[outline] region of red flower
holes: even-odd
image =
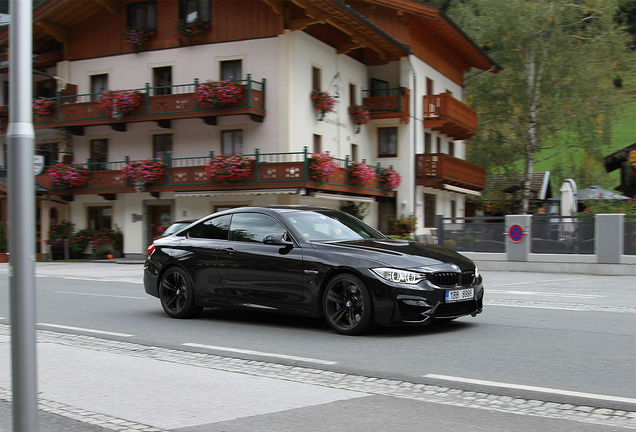
[[[363,187],[377,178],[376,169],[364,163],[360,162],[353,161],[349,167],[350,180],[350,184],[354,186]]]
[[[335,98],[331,96],[326,92],[314,89],[311,93],[311,99],[313,102],[315,111],[320,113],[319,121],[322,121],[326,113],[332,112],[335,110],[336,100]]]
[[[380,173],[380,177],[381,187],[386,190],[390,191],[396,189],[401,183],[401,175],[392,168],[388,167],[389,168],[381,168]]]
[[[254,160],[250,158],[247,158],[240,154],[234,155],[221,155],[211,158],[206,168],[206,170],[212,181],[219,182],[228,183],[232,181],[238,181],[247,179],[251,172]]]
[[[313,153],[309,160],[310,162],[309,169],[311,173],[311,179],[321,182],[325,181],[337,171],[338,165],[333,156],[328,153]]]

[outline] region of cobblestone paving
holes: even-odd
[[[331,371],[265,362],[238,359],[203,353],[197,353],[96,338],[89,336],[60,333],[39,330],[38,341],[44,343],[52,343],[82,348],[194,366],[235,373],[239,373],[360,392],[365,394],[390,396],[457,406],[583,422],[636,430],[636,412],[550,402],[539,400],[530,400],[401,381],[339,373]],[[161,429],[75,408],[65,404],[39,399],[39,409],[44,411],[101,427],[107,430],[126,432],[170,432]],[[0,400],[11,401],[11,390],[0,388]],[[9,325],[0,325],[0,335],[10,335]]]
[[[608,312],[621,313],[636,313],[636,307],[583,304],[564,303],[543,301],[522,300],[502,299],[492,299],[490,300],[484,300],[484,305],[489,306],[499,306],[522,307],[532,308],[551,309],[582,311]]]

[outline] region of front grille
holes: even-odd
[[[422,321],[427,317],[421,313],[431,309],[430,308],[414,306],[405,304],[402,302],[398,302],[398,307],[401,319],[405,321],[417,322]]]
[[[471,285],[473,284],[475,276],[474,270],[465,270],[460,273],[454,272],[439,272],[427,274],[427,279],[432,283],[437,286],[442,286]]]
[[[456,286],[459,278],[459,273],[453,272],[437,272],[428,274],[427,275],[427,279],[435,285],[440,286]]]
[[[435,311],[435,317],[453,317],[463,315],[467,315],[476,312],[478,308],[476,303],[473,299],[472,301],[459,302],[455,303],[443,303],[439,304]]]

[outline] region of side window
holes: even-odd
[[[179,19],[189,23],[195,21],[210,22],[211,18],[210,0],[179,0]]]
[[[228,240],[228,231],[230,220],[230,215],[225,215],[223,216],[219,216],[215,218],[209,219],[196,225],[188,230],[188,236],[192,238],[197,238],[221,240]]]
[[[262,243],[265,236],[269,234],[280,234],[286,232],[285,228],[274,218],[268,215],[257,213],[238,213],[233,216],[231,224],[230,236],[230,240],[237,241],[254,242],[258,242]]]
[[[130,3],[127,6],[127,26],[133,28],[145,27],[156,28],[156,5],[154,0],[149,0],[140,2]]]

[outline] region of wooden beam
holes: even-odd
[[[358,43],[351,43],[347,44],[342,44],[337,46],[337,53],[340,54],[346,54],[355,49],[361,48],[365,48],[366,47],[362,44]]]
[[[280,0],[264,0],[264,3],[268,5],[272,8],[273,12],[279,15],[283,15],[285,14],[285,10],[284,1]]]
[[[69,41],[69,30],[63,27],[58,26],[44,21],[37,21],[35,24],[43,28],[46,33],[52,36],[57,40],[65,44]]]
[[[308,18],[306,19],[302,19],[292,20],[287,23],[287,28],[293,31],[303,30],[307,27],[314,24],[320,23],[324,23],[324,20],[320,19],[312,18]]]
[[[119,13],[120,9],[120,6],[122,2],[118,1],[110,0],[97,0],[97,4],[98,3],[104,6],[109,12],[114,13]]]

